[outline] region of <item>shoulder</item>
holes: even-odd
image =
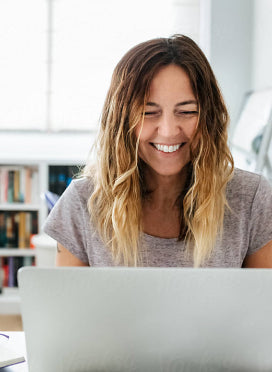
[[[242,258],[255,252],[271,240],[272,234],[270,221],[272,220],[272,188],[268,181],[261,175],[239,169],[235,169],[234,176],[227,185],[226,196],[229,206],[226,210],[224,225],[225,233],[225,246],[231,247],[229,251],[231,255],[235,255],[239,254]]]
[[[258,174],[240,169],[235,167],[234,171],[234,175],[230,182],[229,183],[228,187],[232,190],[240,189],[241,187],[242,186],[248,190],[255,189],[257,188],[261,178],[262,177]]]
[[[75,179],[71,182],[70,187],[72,187],[76,190],[74,191],[85,194],[89,194],[93,192],[94,184],[93,179],[90,177],[81,177],[77,179]]]
[[[235,168],[233,177],[230,181],[227,186],[227,198],[241,199],[251,199],[251,201],[255,197],[257,192],[264,194],[271,192],[271,186],[267,180],[261,175],[247,171]]]
[[[74,195],[76,196],[83,201],[88,199],[91,195],[93,193],[94,185],[92,178],[88,177],[82,177],[72,181],[68,188],[66,189],[65,193],[70,195],[68,196]]]
[[[62,209],[73,208],[71,209],[80,208],[87,208],[87,202],[93,191],[93,184],[92,180],[87,177],[81,177],[83,178],[74,179],[66,189],[58,200],[53,209],[52,212],[56,213],[57,210]]]
[[[89,219],[88,208],[87,204],[92,188],[92,184],[88,178],[80,178],[72,181],[61,196],[51,211],[45,223],[44,228],[46,233],[53,225],[54,230],[57,226],[59,226],[62,220],[62,229],[65,231],[73,226],[82,226],[84,223],[84,221]],[[61,243],[61,239],[57,241]],[[63,244],[65,247],[67,246]]]
[[[267,223],[272,217],[272,188],[268,181],[261,175],[239,169],[235,169],[234,176],[227,186],[226,195],[227,201],[233,216],[233,212],[238,218],[248,221],[248,219],[261,221],[261,214],[262,216],[262,221],[267,224]]]

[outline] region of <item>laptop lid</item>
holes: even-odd
[[[272,371],[272,270],[248,269],[195,269],[173,268],[90,268],[83,267],[61,268],[44,268],[26,267],[19,270],[19,283],[22,306],[23,325],[26,337],[27,353],[30,372],[57,372],[66,371],[77,372],[106,371],[117,372],[201,371]]]

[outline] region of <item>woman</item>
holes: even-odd
[[[74,181],[65,192],[49,216],[44,231],[58,241],[57,266],[109,266],[118,265],[135,266],[272,267],[272,194],[270,185],[263,177],[234,168],[231,154],[227,145],[228,114],[215,78],[207,59],[199,48],[189,37],[176,35],[170,38],[155,39],[137,45],[124,56],[115,68],[103,110],[97,149],[97,162],[94,166],[86,165],[83,178]]]

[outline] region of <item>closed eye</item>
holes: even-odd
[[[180,115],[194,115],[198,114],[198,111],[177,111],[176,113]]]
[[[160,113],[157,111],[153,111],[151,112],[144,112],[145,117],[146,116],[157,115]]]

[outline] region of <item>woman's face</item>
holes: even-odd
[[[174,65],[169,65],[160,69],[151,82],[150,91],[145,109],[143,126],[141,131],[141,123],[137,124],[135,132],[137,137],[139,137],[139,155],[144,162],[154,171],[158,174],[164,176],[171,176],[179,174],[184,167],[190,160],[190,142],[196,129],[198,118],[198,105],[191,86],[190,80],[187,74],[181,67]]]

